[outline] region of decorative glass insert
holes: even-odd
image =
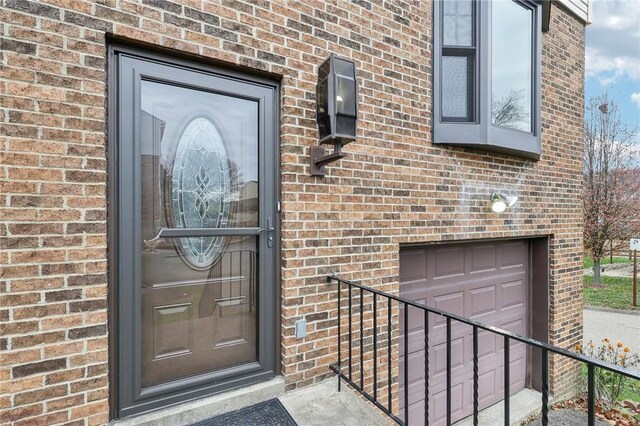
[[[204,117],[198,117],[191,121],[182,133],[176,148],[171,177],[172,216],[175,228],[224,228],[228,225],[232,195],[228,155],[219,133],[214,124]],[[195,237],[179,239],[179,247],[185,260],[193,267],[200,269],[208,268],[218,256],[224,247],[225,237],[217,236],[215,237]]]

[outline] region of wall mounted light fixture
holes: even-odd
[[[327,153],[322,146],[311,148],[311,176],[322,176],[326,175],[325,165],[343,158],[342,147],[356,139],[358,105],[357,104],[357,84],[355,72],[355,65],[353,61],[332,54],[318,69],[317,102],[316,109],[320,144],[334,144],[333,152]]]
[[[492,211],[498,213],[504,212],[508,207],[512,207],[518,200],[517,196],[510,195],[500,192],[492,192],[490,199],[490,203]]]

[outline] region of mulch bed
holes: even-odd
[[[605,410],[601,405],[596,403],[596,418],[611,425],[620,426],[637,426],[640,424],[638,420],[640,417],[640,404],[629,401],[623,401],[621,404],[623,408],[617,409]],[[575,398],[557,403],[553,405],[552,409],[557,410],[568,409],[587,413],[587,399],[583,396]]]

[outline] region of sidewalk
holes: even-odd
[[[596,345],[600,343],[602,339],[607,338],[614,344],[620,342],[631,349],[631,353],[640,354],[640,315],[603,311],[586,308],[583,310],[584,320],[584,329],[583,333],[585,345],[591,340]]]

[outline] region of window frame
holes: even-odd
[[[510,0],[532,11],[532,83],[531,109],[532,129],[531,133],[498,125],[493,125],[491,116],[492,56],[491,36],[492,20],[492,2],[474,0],[474,7],[475,73],[470,80],[473,87],[473,109],[474,113],[471,121],[463,121],[442,116],[442,57],[452,54],[451,47],[443,45],[444,14],[441,0],[435,0],[433,4],[433,131],[433,143],[468,147],[534,159],[540,159],[541,149],[541,32],[542,19],[541,2],[537,0]]]

